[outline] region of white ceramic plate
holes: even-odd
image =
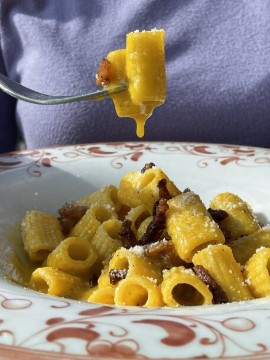
[[[108,144],[94,144],[18,152],[0,156],[0,359],[52,359],[149,359],[153,360],[170,359],[270,359],[270,301],[266,298],[248,302],[202,307],[187,307],[171,309],[120,308],[73,301],[43,295],[21,288],[5,279],[5,274],[11,272],[15,275],[10,259],[11,251],[11,242],[8,232],[22,217],[27,209],[38,209],[56,214],[59,207],[68,201],[79,198],[105,185],[112,184],[118,185],[121,176],[126,172],[132,170],[140,170],[146,163],[151,161],[164,170],[181,189],[188,187],[199,194],[206,204],[216,194],[223,191],[234,191],[251,204],[258,217],[265,223],[270,223],[270,150],[240,146],[181,143],[112,143]]]

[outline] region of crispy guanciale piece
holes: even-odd
[[[134,246],[137,244],[137,240],[135,235],[131,228],[131,225],[133,223],[129,220],[127,219],[123,221],[120,233],[120,238],[124,247],[128,249],[129,248]]]
[[[189,188],[185,188],[183,191],[183,193],[186,193],[191,192],[191,189]]]
[[[198,265],[193,267],[193,270],[200,280],[204,282],[206,284],[213,295],[213,304],[217,304],[226,303],[229,301],[227,296],[225,292],[222,289],[216,282],[214,279],[204,267],[200,265]]]
[[[158,182],[159,194],[160,198],[162,198],[168,200],[172,198],[172,196],[169,191],[167,187],[167,181],[164,177],[164,179],[162,179]]]
[[[98,73],[97,71],[96,78],[96,84],[102,86],[109,85],[109,84],[111,80],[111,65],[110,61],[106,59],[102,59],[99,64]]]
[[[163,269],[168,269],[177,266],[183,265],[184,263],[179,257],[171,240],[163,239],[157,242],[145,245],[144,246],[144,255],[149,258],[152,262],[158,265]]]
[[[164,177],[164,179],[161,179],[157,184],[157,186],[159,190],[159,199],[164,199],[168,200],[172,198],[172,196],[169,191],[167,187],[167,181]],[[153,207],[153,215],[155,215],[157,211],[157,207],[159,203],[159,200],[157,200]]]
[[[125,278],[127,274],[127,270],[125,269],[111,269],[109,272],[109,276],[110,282],[112,285],[116,285],[119,281],[124,279]]]
[[[209,208],[208,211],[211,216],[216,223],[218,223],[222,221],[227,217],[228,217],[228,213],[224,210],[220,209],[213,209]]]
[[[160,240],[161,236],[163,232],[166,227],[166,218],[165,214],[169,207],[168,207],[166,199],[160,199],[156,207],[156,213],[153,217],[153,219],[149,224],[144,235],[143,236],[139,241],[141,245],[152,243],[157,241]]]
[[[85,214],[88,209],[88,207],[84,206],[79,206],[73,203],[67,203],[63,205],[63,207],[58,210],[58,212],[60,216],[59,218],[63,234],[66,236],[70,233],[71,229],[78,223]]]
[[[141,169],[141,173],[145,173],[145,171],[148,171],[146,170],[153,168],[151,167],[155,167],[155,164],[152,162],[148,163],[146,163],[144,167]]]

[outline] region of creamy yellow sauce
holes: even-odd
[[[129,117],[134,119],[137,127],[136,132],[138,137],[144,137],[144,132],[145,122],[152,114],[154,109],[164,103],[166,98],[166,86],[165,53],[164,45],[165,37],[165,30],[152,30],[150,31],[137,31],[127,34],[126,41],[126,49],[121,49],[110,52],[107,57],[111,65],[111,74],[109,86],[116,86],[122,82],[128,82],[128,88],[124,91],[111,95],[113,101],[115,106],[116,112],[119,117]]]

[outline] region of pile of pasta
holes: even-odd
[[[213,198],[207,209],[199,195],[188,189],[180,190],[164,172],[152,163],[148,163],[142,170],[127,172],[121,179],[118,187],[109,185],[80,199],[65,204],[60,208],[57,216],[37,210],[27,211],[22,222],[22,236],[24,248],[35,267],[27,284],[29,288],[46,294],[92,302],[122,306],[170,307],[217,304],[245,300],[270,295],[269,265],[270,261],[270,227],[260,224],[249,205],[237,195],[229,192],[219,193]]]

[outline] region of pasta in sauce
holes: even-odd
[[[118,187],[110,185],[71,203],[65,204],[59,209],[59,217],[36,210],[28,210],[22,221],[22,234],[24,248],[35,267],[25,285],[32,289],[46,294],[93,302],[120,306],[173,307],[217,304],[245,300],[270,295],[269,278],[270,240],[270,227],[260,224],[249,205],[236,194],[226,192],[216,195],[207,208],[199,196],[189,189],[180,190],[161,169],[150,163],[141,170],[126,173],[121,179]]]
[[[134,119],[137,125],[137,136],[141,138],[144,134],[144,126],[146,121],[152,114],[154,108],[163,104],[166,98],[165,46],[164,47],[165,37],[165,31],[154,29],[150,31],[137,31],[127,34],[126,39],[126,48],[113,51],[108,54],[106,59],[102,59],[96,78],[97,84],[107,88],[116,86],[120,83],[128,83],[128,88],[124,91],[111,95],[118,117],[129,117]]]

